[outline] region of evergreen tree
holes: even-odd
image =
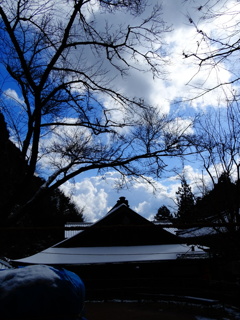
[[[210,219],[221,222],[235,222],[238,220],[239,202],[238,182],[234,183],[231,180],[228,173],[223,172],[214,186],[214,188],[196,202],[195,210],[198,218],[197,220]]]
[[[179,187],[177,192],[176,193],[176,198],[178,207],[177,216],[178,219],[185,223],[188,222],[192,221],[194,218],[194,209],[195,201],[194,196],[191,190],[191,188],[188,184],[184,176],[181,180],[181,187]]]
[[[9,139],[9,135],[3,115],[0,112],[0,165],[1,169],[0,174],[0,224],[1,228],[0,235],[0,254],[9,258],[20,258],[40,251],[62,240],[64,236],[64,224],[68,221],[84,221],[83,209],[79,209],[73,202],[58,189],[48,190],[34,203],[25,209],[23,214],[13,221],[11,219],[11,213],[15,207],[21,205],[27,198],[31,198],[33,194],[44,182],[44,180],[34,175],[26,185],[25,180],[29,168],[20,151]],[[8,227],[15,227],[9,231]]]
[[[172,217],[170,210],[164,205],[159,208],[157,213],[154,217],[154,221],[161,221],[170,220]]]
[[[223,172],[220,176],[218,180],[214,185],[213,189],[209,191],[201,198],[197,199],[195,205],[194,216],[200,228],[204,223],[207,225],[215,224],[212,229],[214,233],[210,231],[207,235],[204,231],[204,235],[197,240],[199,244],[205,245],[211,248],[212,252],[224,257],[237,259],[237,256],[239,259],[240,245],[240,232],[238,222],[240,221],[239,216],[239,205],[240,201],[239,188],[239,181],[233,182],[230,177],[228,172]],[[220,223],[221,227],[216,226]]]

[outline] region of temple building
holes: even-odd
[[[163,288],[171,285],[193,284],[192,281],[202,281],[203,274],[206,270],[207,253],[196,246],[183,244],[183,239],[144,218],[129,207],[128,202],[124,197],[120,197],[115,206],[101,219],[95,223],[91,224],[73,236],[64,240],[49,248],[29,257],[13,261],[16,265],[24,265],[41,264],[67,268],[75,272],[82,278],[86,285],[87,293],[91,295],[99,293],[103,294],[117,292],[122,294],[128,292],[150,289],[159,285]]]

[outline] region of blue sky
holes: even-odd
[[[79,205],[85,209],[86,218],[90,221],[96,220],[106,213],[116,202],[120,196],[125,196],[128,200],[131,207],[132,208],[147,218],[152,219],[158,208],[162,205],[167,205],[171,211],[176,210],[175,198],[176,192],[180,184],[180,173],[184,173],[194,193],[198,195],[202,177],[210,185],[210,177],[203,171],[200,163],[196,163],[195,158],[193,158],[188,162],[183,163],[175,159],[168,162],[170,168],[177,164],[179,168],[178,172],[168,172],[164,174],[162,179],[156,182],[157,188],[154,193],[150,186],[141,182],[137,182],[128,189],[118,191],[113,187],[118,178],[117,172],[110,172],[104,177],[97,177],[95,174],[77,178],[74,184],[68,183],[63,186],[64,191],[69,193]],[[215,71],[210,74],[207,68],[197,74],[198,68],[192,60],[184,60],[182,55],[183,51],[195,50],[197,45],[198,37],[193,26],[189,24],[187,17],[189,13],[198,23],[199,19],[198,12],[194,3],[193,8],[186,2],[179,0],[165,0],[163,3],[163,17],[165,21],[172,25],[173,31],[166,36],[166,40],[169,45],[171,62],[167,69],[169,73],[167,80],[150,81],[151,75],[144,75],[144,79],[136,79],[133,74],[129,81],[135,81],[134,89],[138,95],[144,91],[143,82],[147,83],[146,88],[144,93],[154,102],[167,110],[176,107],[171,104],[176,100],[191,98],[198,92],[194,87],[202,84],[209,87],[217,83]],[[205,112],[210,108],[215,108],[224,107],[219,103],[219,99],[223,94],[221,90],[217,90],[210,94],[195,100],[190,104],[181,104],[182,112]],[[232,76],[223,66],[219,66],[218,74],[219,80],[226,81]],[[215,23],[208,27],[208,31],[216,32],[215,29],[222,21],[215,21]],[[197,5],[205,4],[205,1],[198,1]],[[187,85],[192,78],[191,85]]]
[[[183,59],[183,52],[188,52],[196,50],[200,40],[192,24],[190,24],[187,15],[191,15],[201,28],[200,13],[195,7],[204,4],[204,0],[197,1],[197,6],[194,1],[170,0],[162,0],[163,18],[172,28],[172,32],[165,34],[165,41],[168,46],[164,56],[169,59],[169,63],[166,67],[167,79],[153,79],[151,72],[139,73],[135,70],[129,71],[128,78],[118,79],[116,84],[126,95],[130,94],[144,99],[151,104],[156,105],[168,114],[177,107],[173,103],[180,99],[190,99],[199,92],[195,87],[210,87],[216,85],[220,81],[226,82],[231,78],[231,74],[223,65],[219,64],[219,68],[210,72],[209,68],[204,68],[198,73],[198,67],[193,59]],[[140,181],[136,181],[123,190],[117,191],[115,186],[119,178],[117,172],[109,171],[103,176],[98,176],[95,171],[84,174],[64,184],[62,188],[66,194],[71,196],[78,205],[84,208],[84,213],[87,221],[95,221],[102,217],[116,202],[120,196],[124,196],[128,199],[130,207],[147,218],[152,219],[160,206],[167,205],[173,212],[175,207],[174,201],[176,192],[180,184],[180,175],[183,171],[193,191],[197,193],[199,184],[204,174],[206,181],[210,181],[209,177],[202,170],[200,164],[193,161],[183,163],[175,159],[168,161],[167,171],[159,181],[155,181],[156,189],[154,194],[152,187]],[[202,97],[194,100],[190,103],[181,103],[180,108],[181,113],[189,114],[195,112],[205,112],[209,108],[220,108],[224,106],[225,97],[220,89]],[[20,93],[12,82],[6,81],[1,88],[10,99],[21,99]],[[207,26],[208,32],[215,33],[221,23],[229,23],[224,17],[220,17]],[[110,16],[109,23],[116,23],[115,19],[124,21],[127,17],[123,15]],[[176,164],[180,171],[176,172],[169,170]],[[238,1],[228,1],[228,6],[235,5]],[[95,16],[99,16],[97,6],[94,12]],[[106,107],[112,101],[104,100]],[[89,55],[90,64],[95,57]],[[197,49],[204,51],[204,44]],[[154,4],[158,1],[151,0],[150,3]],[[219,1],[219,7],[224,1]],[[226,89],[232,90],[232,86]],[[3,78],[6,73],[2,72]],[[182,120],[184,125],[186,120]],[[47,165],[43,163],[43,168]],[[101,28],[101,22],[98,27]]]

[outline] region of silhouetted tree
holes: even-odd
[[[197,137],[198,138],[192,141],[195,146],[197,152],[198,158],[202,164],[204,169],[208,174],[212,182],[212,187],[217,184],[222,173],[226,174],[233,179],[240,180],[240,164],[239,160],[240,154],[240,120],[239,122],[240,107],[239,103],[236,101],[232,103],[226,104],[226,108],[223,108],[209,112],[198,119],[195,123],[195,132]]]
[[[154,220],[157,221],[163,221],[170,220],[172,217],[170,210],[164,205],[162,206],[158,209],[158,210],[157,214],[154,216]]]
[[[26,186],[24,185],[25,177],[27,174],[29,169],[27,163],[23,157],[21,151],[9,139],[9,134],[5,124],[3,115],[0,112],[0,165],[1,169],[0,174],[0,220],[2,224],[7,221],[10,214],[15,205],[22,205],[29,197],[33,196],[36,191],[45,181],[37,176],[33,176]],[[77,208],[68,197],[67,197],[58,189],[50,190],[44,194],[40,201],[36,202],[31,208],[36,213],[32,216],[27,214],[27,209],[22,217],[26,221],[25,215],[27,215],[28,225],[31,221],[44,220],[49,222],[55,219],[55,224],[57,224],[61,221],[74,219],[82,221],[83,219],[82,211]],[[18,225],[21,220],[21,216],[18,221]],[[42,217],[46,217],[43,220]]]
[[[236,259],[239,257],[240,243],[240,227],[238,223],[240,222],[239,215],[239,202],[240,198],[238,182],[233,182],[227,173],[223,172],[220,176],[217,182],[211,190],[206,193],[202,198],[198,198],[195,205],[195,213],[196,221],[200,228],[206,226],[210,227],[210,229],[204,227],[202,235],[196,241],[199,243],[210,247],[212,251],[224,257]]]
[[[223,172],[220,176],[217,183],[214,185],[213,189],[209,191],[206,195],[196,201],[195,209],[196,215],[198,220],[208,219],[226,224],[226,228],[229,223],[233,223],[239,221],[239,202],[240,196],[238,190],[238,183],[232,182],[227,172]]]
[[[203,71],[203,75],[207,80],[213,72],[215,81],[216,82],[210,83],[208,81],[199,81],[200,85],[197,87],[197,82],[193,76],[190,83],[193,82],[195,93],[198,87],[200,93],[196,96],[202,96],[213,91],[219,91],[219,87],[223,89],[223,97],[225,97],[227,101],[235,101],[239,100],[239,93],[235,88],[239,86],[239,82],[240,80],[238,68],[235,67],[238,63],[240,54],[240,48],[239,44],[240,34],[239,22],[240,18],[240,5],[238,1],[223,1],[217,0],[207,1],[203,4],[195,5],[195,0],[185,0],[189,5],[193,5],[197,13],[197,19],[194,12],[192,15],[188,14],[188,20],[191,25],[195,27],[196,33],[196,44],[195,49],[183,52],[184,58],[189,58],[198,64],[198,72]],[[228,71],[230,75],[223,78],[221,74],[223,69]],[[210,25],[215,27],[215,30],[211,29]],[[194,76],[198,76],[197,72]]]
[[[1,63],[18,90],[14,98],[11,94],[14,89],[3,91],[1,105],[5,118],[29,168],[24,182],[25,187],[37,171],[39,162],[45,165],[47,178],[32,196],[25,201],[25,206],[31,203],[48,189],[53,190],[69,180],[89,170],[103,171],[110,168],[119,172],[124,183],[125,177],[146,179],[150,176],[160,176],[165,166],[164,159],[168,156],[178,156],[184,154],[189,145],[186,135],[186,128],[177,125],[173,118],[160,110],[158,106],[151,106],[141,97],[136,97],[123,93],[114,79],[126,77],[131,69],[135,72],[152,72],[155,77],[165,78],[165,60],[161,53],[163,35],[169,29],[161,18],[161,5],[151,5],[143,0],[121,1],[112,1],[69,0],[59,1],[45,0],[41,1],[33,0],[2,0],[0,6],[0,25]],[[114,19],[120,11],[128,15],[127,23]],[[22,202],[11,214],[12,220],[24,210]]]
[[[181,180],[181,187],[179,187],[177,192],[176,193],[176,197],[178,208],[176,217],[180,221],[185,223],[193,221],[194,217],[194,207],[195,201],[193,193],[192,194],[191,188],[188,184],[184,176]]]
[[[62,240],[64,236],[64,224],[68,221],[84,221],[83,210],[77,208],[70,198],[65,196],[59,189],[49,190],[40,198],[25,209],[21,216],[17,219],[9,222],[9,217],[14,207],[21,204],[33,195],[36,191],[44,182],[44,180],[36,176],[29,179],[28,184],[24,186],[25,177],[29,168],[19,149],[9,139],[9,135],[2,115],[0,112],[0,208],[0,256],[3,255],[13,258],[20,257],[34,253],[52,245]],[[8,226],[13,227],[9,231]]]

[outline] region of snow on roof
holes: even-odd
[[[0,259],[0,270],[9,269],[13,268],[12,267],[5,259]]]
[[[115,263],[134,262],[146,262],[166,260],[173,260],[181,255],[185,255],[192,250],[190,246],[179,244],[169,244],[167,245],[158,245],[136,246],[91,247],[61,248],[55,247],[51,247],[41,252],[29,257],[18,260],[14,260],[15,263],[26,264],[38,264],[61,265],[72,265],[95,264]],[[203,253],[202,249],[197,249],[196,253]]]
[[[219,228],[215,227],[216,228],[210,227],[200,227],[202,228],[197,227],[196,228],[192,228],[180,230],[177,231],[177,235],[182,238],[200,237],[203,236],[212,235],[217,234],[221,232],[226,232],[226,228],[220,227]]]
[[[108,211],[106,215],[108,215],[113,212],[116,211],[122,206],[128,207],[125,203],[121,203],[115,206],[111,209]],[[105,217],[106,216],[102,217],[105,218]]]
[[[111,209],[110,210],[107,214],[107,215],[113,212],[118,209],[119,209],[119,207],[123,205],[127,207],[129,207],[128,203],[128,199],[127,201],[126,198],[122,196],[122,197],[119,198],[119,199],[113,208]]]
[[[167,228],[163,228],[164,230],[172,234],[176,235],[178,230],[178,229],[173,227],[169,227]]]

